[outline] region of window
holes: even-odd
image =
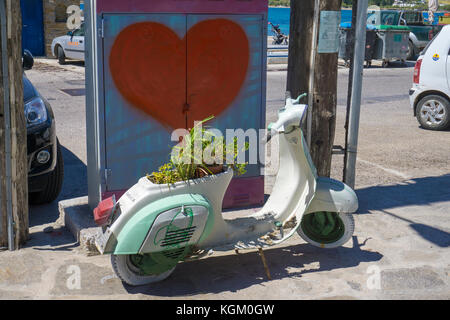
[[[74,36],[83,36],[85,35],[84,28],[84,24],[82,24],[79,29],[74,30],[73,35]]]
[[[382,14],[382,24],[385,25],[396,25],[397,17],[397,13],[396,13],[387,12]]]
[[[60,3],[55,6],[55,22],[66,22],[68,18],[66,11],[67,11],[67,7],[65,4],[61,3]]]

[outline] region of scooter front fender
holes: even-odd
[[[211,229],[213,222],[211,205],[203,196],[196,194],[182,194],[180,195],[171,196],[152,202],[145,206],[134,214],[125,225],[118,234],[113,234],[109,228],[96,242],[97,246],[102,254],[111,253],[116,254],[136,254],[140,253],[142,247],[145,243],[147,236],[155,221],[162,213],[178,208],[196,206],[200,206],[206,208],[208,212],[208,218],[203,230],[199,230],[202,238],[207,235],[207,231]]]
[[[317,212],[355,213],[358,208],[358,199],[354,190],[342,182],[332,179],[324,177],[319,177],[317,180],[317,185],[315,194],[305,214]]]

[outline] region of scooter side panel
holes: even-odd
[[[312,201],[305,214],[324,211],[328,212],[347,213],[354,213],[358,208],[358,199],[354,191],[347,185],[339,181],[324,177],[319,177],[317,180],[317,187],[316,192]]]
[[[161,199],[151,203],[135,213],[131,219],[126,224],[117,236],[117,243],[113,249],[110,245],[105,247],[109,249],[103,253],[126,254],[138,254],[147,236],[155,221],[161,213],[178,208],[194,206],[200,206],[205,207],[208,211],[208,216],[212,216],[212,210],[208,201],[202,195],[186,194],[182,194]],[[112,237],[110,240],[113,241]]]
[[[196,244],[203,233],[208,217],[208,210],[205,206],[187,206],[177,207],[171,210],[165,211],[157,216],[140,250],[140,254],[165,251],[182,248]]]

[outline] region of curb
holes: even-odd
[[[95,239],[102,235],[102,228],[96,225],[93,219],[92,212],[88,204],[88,196],[76,198],[60,201],[58,205],[60,215],[58,222],[66,227],[72,234],[80,245],[81,248],[89,255],[96,255],[100,254],[95,245]]]
[[[280,71],[287,71],[288,64],[268,64],[267,67],[267,72]]]

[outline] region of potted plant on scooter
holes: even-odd
[[[203,125],[215,117],[211,116],[199,122],[182,138],[181,143],[173,148],[169,162],[161,166],[157,171],[146,177],[153,183],[158,184],[173,184],[177,182],[201,178],[210,175],[220,174],[230,167],[237,176],[245,174],[247,163],[237,163],[239,153],[247,151],[249,147],[248,141],[239,148],[238,138],[234,137],[233,141],[227,144],[223,136],[217,136]]]

